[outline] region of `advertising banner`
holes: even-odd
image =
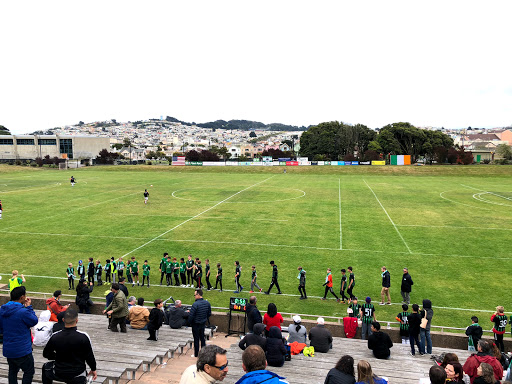
[[[331,166],[338,166],[340,162],[338,161],[331,161]]]
[[[357,161],[353,161],[352,160],[351,165],[359,165],[359,162]]]
[[[371,162],[369,161],[363,161],[358,163],[361,165],[371,165]]]
[[[308,162],[310,160],[306,157],[299,157],[298,156],[297,161],[300,163],[304,162]]]
[[[324,165],[329,165],[332,163],[329,161],[324,161]]]
[[[385,161],[373,161],[372,160],[371,165],[385,165]]]
[[[272,166],[275,164],[272,162],[263,162],[263,164],[262,162],[263,166]]]
[[[311,165],[316,166],[318,165],[318,161],[311,161]]]
[[[279,161],[279,164],[278,165],[282,166],[286,166],[286,161]]]
[[[249,165],[256,166],[262,166],[265,164],[262,162],[254,162]]]
[[[238,162],[236,161],[228,161],[227,163],[226,161],[226,166],[238,166]]]
[[[307,161],[300,161],[299,164],[301,166],[311,165],[311,162]]]
[[[280,162],[278,161],[274,161],[272,162],[273,166],[279,166],[280,164]]]
[[[321,166],[325,165],[324,164],[324,161],[318,161],[318,165]]]
[[[281,162],[291,161],[291,158],[278,158],[278,161]]]
[[[271,156],[263,156],[262,159],[263,162],[272,162],[273,160]]]
[[[288,166],[297,166],[299,165],[298,161],[287,161],[286,164]]]

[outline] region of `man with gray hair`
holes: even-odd
[[[401,286],[401,293],[403,300],[403,304],[410,304],[410,294],[413,283],[412,279],[409,273],[408,272],[408,268],[404,267],[403,270],[403,274]]]
[[[315,352],[327,353],[332,347],[332,341],[333,341],[331,333],[328,329],[325,328],[325,323],[324,318],[320,317],[317,320],[317,325],[310,330],[309,336],[310,342],[310,346],[313,346],[315,348]]]
[[[228,372],[228,368],[227,351],[219,346],[213,345],[207,345],[200,350],[196,364],[188,367],[183,373],[179,384],[211,384],[217,381],[222,381],[226,376]]]
[[[181,300],[176,300],[173,308],[172,306],[168,312],[168,321],[170,328],[174,329],[178,329],[186,325],[189,314],[189,312],[183,309]]]

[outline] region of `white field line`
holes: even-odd
[[[345,248],[341,250],[337,248],[318,247],[294,245],[273,244],[263,243],[236,242],[204,240],[170,239],[162,239],[160,238],[155,241],[168,242],[178,242],[219,244],[239,246],[255,246],[266,247],[285,248],[306,249],[345,252],[376,253],[389,253],[411,255],[441,257],[452,257],[465,258],[482,259],[505,260],[512,260],[512,257],[477,256],[473,255],[441,254],[414,252],[411,253],[403,251],[389,251],[379,250],[353,249]],[[50,233],[44,233],[20,231],[21,232],[11,231],[0,231],[0,233],[13,234],[20,234],[44,236],[55,236],[78,237],[88,237],[112,239],[124,239],[145,240],[145,238],[135,237],[112,236],[100,235],[72,234]]]
[[[478,309],[460,308],[448,307],[436,306],[432,306],[432,308],[441,309],[461,311],[494,313],[496,310],[486,310]],[[50,279],[67,280],[67,277],[46,276],[36,275],[25,275],[23,276],[34,278]],[[177,289],[185,289],[194,290],[194,287],[168,286],[165,285],[153,284],[152,287],[166,288],[168,289],[172,288]],[[283,293],[278,296],[295,297],[300,297],[300,294],[289,294]],[[308,298],[314,298],[319,299],[324,296],[314,296],[308,295]],[[11,273],[0,273],[1,276],[11,276]],[[231,293],[231,289],[222,290],[229,294]],[[392,303],[392,305],[401,306],[403,303]],[[255,296],[257,294],[263,295],[263,292],[254,292]],[[275,293],[270,293],[270,295],[278,295]],[[331,301],[334,301],[334,299],[327,299]],[[366,294],[360,295],[365,296]]]
[[[472,205],[456,201],[443,196],[444,192],[445,193],[450,191],[444,191],[439,194],[441,198],[456,204],[458,204],[466,206],[473,208],[487,210],[492,210],[489,208],[481,207],[476,205]]]
[[[171,214],[166,215],[162,214],[127,214],[113,213],[112,216],[135,216],[152,217],[156,217],[179,218],[190,218],[193,216],[174,216]],[[206,219],[219,220],[229,220],[234,221],[236,220],[231,217],[222,217],[206,216],[202,216],[201,219],[206,220]],[[289,220],[268,219],[256,218],[251,218],[250,220],[258,221],[273,222],[288,222]]]
[[[59,183],[58,181],[57,183],[46,186],[31,188],[32,187],[18,188],[16,190],[8,191],[0,191],[0,193],[4,194],[13,193],[20,193],[35,190],[39,190],[44,189],[57,187],[61,185],[60,181]]]
[[[391,218],[387,211],[382,204],[373,190],[363,178],[363,180],[364,182],[370,190],[385,213],[392,224],[394,228],[406,247],[409,253],[413,253],[412,252],[408,245],[405,241],[402,235],[394,222]]]
[[[504,199],[512,201],[512,198],[504,196],[503,196],[499,194],[492,192],[477,188],[473,187],[464,184],[460,184],[463,186],[467,188],[469,188],[475,190],[481,191],[485,193],[491,194]]]
[[[249,189],[261,184],[274,177],[275,175],[241,190],[225,199],[217,203],[211,207],[188,219],[179,224],[172,228],[157,236],[147,242],[127,253],[121,257],[125,257],[138,250],[142,248],[156,240],[179,227],[209,211],[228,200]]]
[[[340,178],[338,179],[339,183],[339,220],[340,238],[340,250],[342,250],[343,249],[342,244],[342,228],[341,209],[341,180]]]
[[[485,230],[489,230],[508,231],[512,231],[512,228],[508,228],[488,227],[476,227],[460,226],[456,226],[442,225],[438,226],[432,225],[415,225],[397,224],[397,227],[411,227],[432,228],[445,228],[462,229],[466,229]]]
[[[30,224],[41,221],[47,220],[56,217],[64,215],[68,215],[72,212],[80,210],[85,209],[98,205],[106,203],[123,198],[136,194],[137,194],[141,193],[139,192],[140,191],[124,195],[114,198],[95,203],[87,206],[75,208],[69,210],[55,215],[45,217],[31,221],[25,222],[18,224],[5,228],[2,230],[0,230],[0,232],[4,232],[8,229],[9,229],[23,225]]]

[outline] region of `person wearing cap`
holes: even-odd
[[[150,340],[157,341],[158,339],[158,331],[162,324],[163,324],[164,316],[162,309],[163,305],[163,299],[156,299],[154,302],[155,309],[154,307],[149,314],[149,321],[147,324],[147,328],[149,332],[149,338],[146,340]]]
[[[243,350],[252,345],[257,345],[261,347],[266,352],[266,345],[267,339],[261,335],[265,329],[265,325],[261,323],[256,323],[253,328],[253,333],[249,333],[242,338],[239,343],[239,347]]]
[[[360,315],[362,322],[362,340],[365,340],[367,334],[370,335],[372,334],[371,326],[372,322],[376,322],[375,315],[375,308],[373,304],[371,304],[371,297],[366,297],[365,303],[361,306],[360,311]]]
[[[369,335],[368,340],[368,348],[373,351],[373,355],[378,359],[385,359],[389,358],[390,354],[390,349],[393,345],[390,336],[386,333],[380,331],[381,327],[379,322],[375,321],[371,324],[372,334]]]
[[[307,336],[307,332],[306,328],[302,325],[301,324],[301,318],[298,314],[293,317],[294,324],[290,325],[288,328],[289,337],[288,338],[288,343],[290,344],[296,341],[297,342],[302,343],[306,343]]]
[[[333,339],[330,331],[324,327],[325,322],[323,317],[319,317],[317,320],[317,325],[310,330],[309,335],[310,342],[310,346],[314,347],[315,352],[327,353],[332,347],[332,343]]]
[[[409,273],[408,272],[408,268],[404,266],[403,270],[403,274],[401,286],[401,293],[403,300],[403,304],[410,304],[410,294],[412,290],[413,281]]]
[[[47,310],[51,311],[50,321],[57,322],[57,315],[61,312],[63,312],[67,310],[69,306],[69,304],[64,306],[59,301],[62,294],[61,290],[57,290],[53,293],[53,297],[46,300]]]

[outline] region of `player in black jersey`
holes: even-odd
[[[75,178],[73,177],[75,176],[71,176],[70,181],[72,188],[76,182]]]
[[[147,204],[149,197],[149,191],[148,193],[147,189],[145,189],[144,196],[144,203]]]
[[[218,269],[216,277],[216,284],[214,289],[217,289],[218,284],[220,284],[220,292],[222,292],[222,270],[221,263],[217,263],[217,267]]]
[[[278,290],[277,294],[282,294],[278,282],[278,270],[277,265],[275,265],[274,261],[270,261],[270,265],[271,265],[273,269],[272,272],[272,278],[271,283],[267,291],[263,293],[265,293],[267,296],[270,292],[270,291],[274,285],[275,285]]]

